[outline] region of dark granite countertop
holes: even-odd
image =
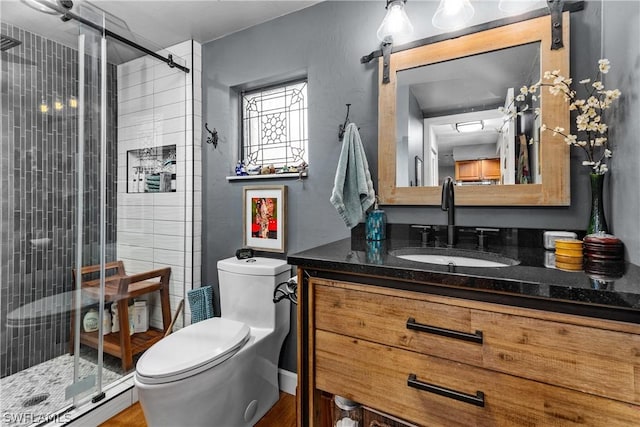
[[[640,324],[640,266],[626,263],[623,269],[609,274],[590,274],[583,271],[573,272],[556,269],[549,257],[553,253],[544,249],[542,243],[543,230],[521,229],[502,229],[490,235],[485,252],[516,259],[520,264],[506,267],[454,267],[416,262],[399,258],[389,253],[395,250],[408,247],[423,247],[418,230],[406,225],[388,226],[387,239],[379,242],[366,242],[361,225],[352,231],[352,237],[287,256],[288,263],[311,270],[381,277],[389,280],[367,278],[364,282],[450,296],[455,296],[490,302],[631,322]],[[459,228],[457,249],[476,250],[477,239],[475,229],[468,227]],[[443,231],[436,226],[427,247],[442,246]]]

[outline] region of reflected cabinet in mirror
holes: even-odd
[[[543,96],[536,100],[528,99],[526,105],[515,105],[514,100],[521,88],[538,82],[545,71],[559,70],[562,75],[569,75],[569,12],[563,14],[564,48],[551,50],[551,24],[549,15],[393,53],[390,59],[390,83],[379,85],[379,195],[382,203],[401,205],[436,205],[440,203],[440,185],[445,177],[452,176],[456,184],[456,205],[568,205],[570,201],[569,176],[569,148],[560,136],[549,131],[539,132],[541,123],[569,129],[569,110],[562,97]],[[507,113],[518,108],[520,115]],[[378,74],[382,76],[382,57]]]

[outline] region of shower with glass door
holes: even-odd
[[[106,28],[114,19],[86,1],[76,6],[69,0],[23,0],[0,3],[0,65],[2,74],[0,171],[1,189],[0,231],[2,238],[0,249],[0,399],[2,425],[29,425],[52,421],[66,421],[71,410],[89,402],[104,399],[104,389],[132,371],[122,369],[121,361],[104,351],[105,341],[113,331],[109,301],[81,291],[83,276],[77,273],[86,265],[100,266],[93,276],[102,293],[105,285],[105,265],[118,259],[118,197],[130,189],[121,175],[129,160],[119,147],[118,108],[125,104],[118,101],[118,63],[124,59],[113,57],[114,42],[120,50],[137,51],[108,36],[115,34]],[[26,16],[44,26],[57,26],[68,38],[62,42],[20,25],[17,16]],[[94,345],[81,345],[79,337],[91,335]],[[155,51],[145,51],[153,57],[160,57]],[[180,58],[169,57],[171,62]]]

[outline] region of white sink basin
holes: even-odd
[[[391,255],[406,260],[424,263],[443,265],[448,265],[462,267],[482,267],[486,268],[495,267],[506,267],[519,264],[519,261],[496,254],[488,252],[480,252],[456,249],[438,248],[403,248],[391,252]]]

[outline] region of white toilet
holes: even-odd
[[[254,425],[279,400],[278,362],[282,344],[289,330],[290,303],[288,299],[273,303],[273,293],[277,285],[291,278],[290,267],[285,261],[259,257],[240,260],[234,257],[218,261],[219,290],[222,317],[208,319],[183,328],[163,339],[146,351],[137,363],[134,381],[148,426],[188,426],[229,427]]]

